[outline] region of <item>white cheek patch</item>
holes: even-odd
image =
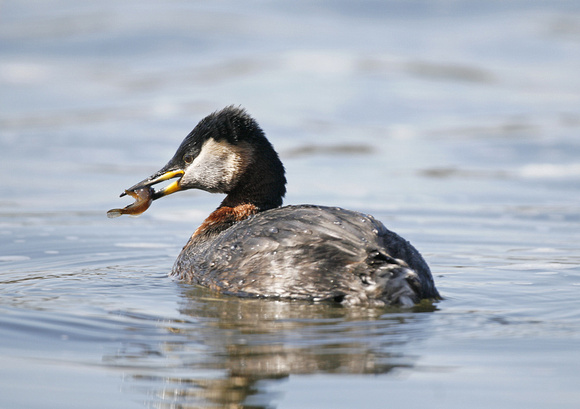
[[[204,144],[199,154],[195,159],[185,170],[181,183],[189,188],[196,188],[215,193],[221,192],[226,193],[234,187],[238,181],[239,177],[252,161],[252,151],[249,145],[244,143],[233,145],[225,141],[216,141],[210,137]]]

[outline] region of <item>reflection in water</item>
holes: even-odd
[[[429,303],[413,311],[345,308],[333,305],[242,299],[216,295],[205,289],[184,285],[182,312],[183,320],[173,320],[162,327],[168,333],[164,342],[152,345],[142,344],[129,346],[106,359],[114,366],[119,366],[129,373],[137,388],[150,397],[150,406],[158,408],[232,407],[247,407],[247,401],[251,399],[251,407],[272,407],[272,402],[279,397],[268,391],[268,381],[284,379],[293,374],[384,374],[399,368],[413,368],[418,357],[406,355],[403,346],[423,337],[426,314],[416,314],[436,309]]]

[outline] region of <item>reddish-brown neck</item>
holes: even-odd
[[[209,235],[221,232],[234,224],[243,220],[259,212],[259,210],[254,204],[241,204],[234,207],[225,206],[221,206],[209,215],[207,219],[197,228],[192,237],[193,238],[200,236]]]

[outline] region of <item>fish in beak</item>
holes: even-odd
[[[110,218],[118,217],[124,214],[132,215],[136,216],[146,211],[154,200],[181,190],[180,181],[185,171],[178,169],[167,169],[165,168],[146,179],[125,190],[120,196],[121,197],[128,195],[135,198],[135,202],[121,209],[112,209],[107,212],[107,216]],[[157,191],[151,186],[175,178],[179,178],[162,189]]]

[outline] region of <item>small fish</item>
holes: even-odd
[[[112,209],[107,212],[107,217],[112,218],[118,217],[124,214],[135,215],[141,214],[147,210],[153,201],[153,197],[154,189],[150,187],[140,189],[133,191],[125,190],[125,194],[129,195],[135,199],[135,202],[121,209]]]

